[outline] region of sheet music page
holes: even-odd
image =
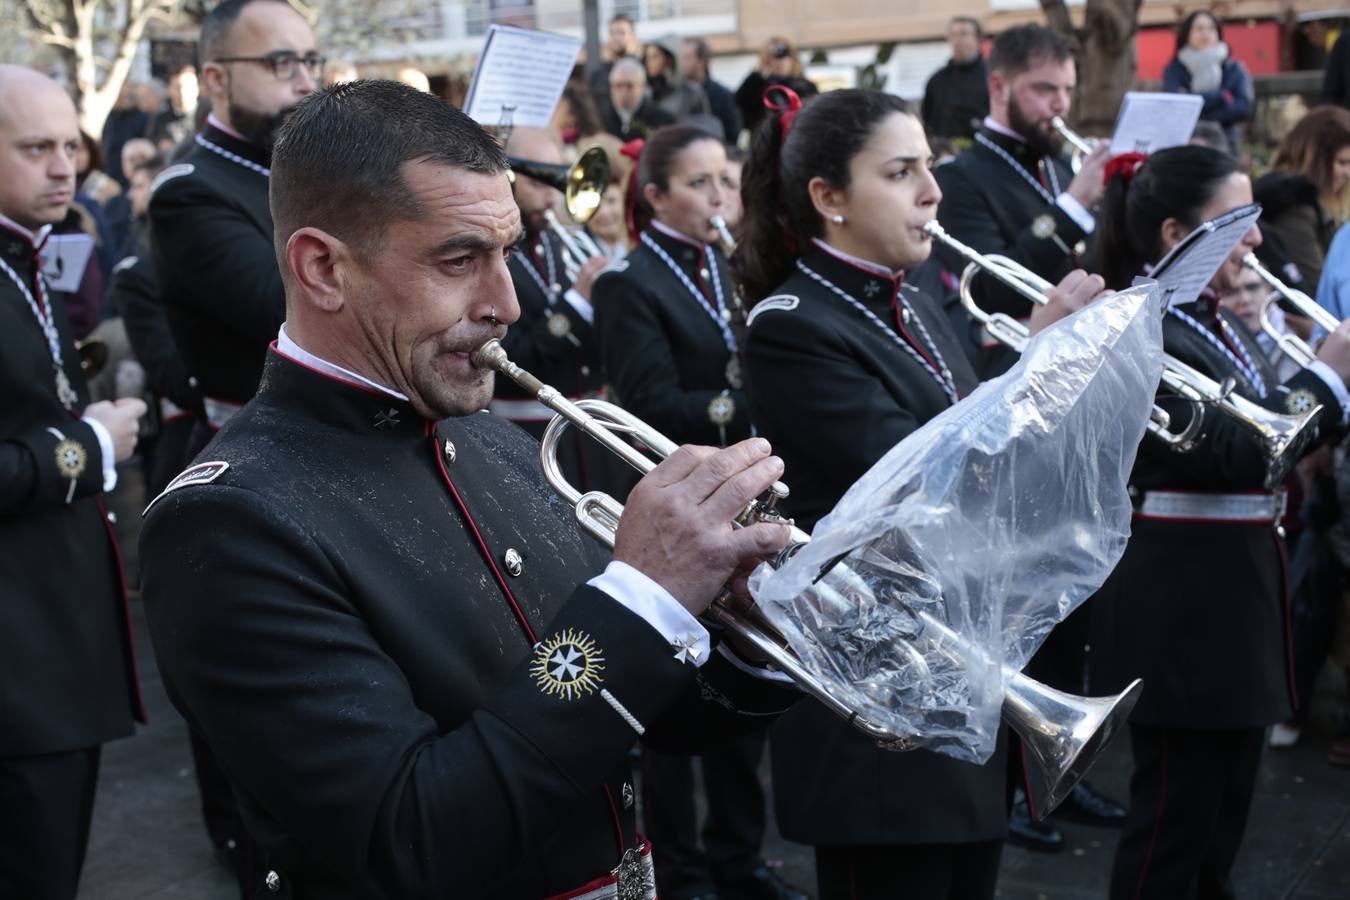
[[[1146,92],[1130,92],[1125,95],[1118,118],[1110,149],[1112,156],[1129,152],[1150,153],[1188,143],[1200,115],[1204,100],[1199,95]]]
[[[94,238],[87,234],[51,235],[43,247],[40,258],[43,272],[49,288],[54,291],[71,292],[78,288],[94,247]]]
[[[1194,301],[1220,268],[1234,248],[1257,220],[1261,211],[1260,205],[1254,203],[1239,208],[1200,225],[1172,249],[1148,276],[1159,283],[1169,306]]]
[[[493,24],[489,29],[464,105],[465,113],[485,127],[495,127],[503,122],[503,107],[513,107],[509,121],[516,127],[547,127],[580,51],[581,41],[577,38],[508,26]]]

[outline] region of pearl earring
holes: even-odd
[[[845,221],[844,216],[840,214],[836,214],[832,216],[832,222],[837,225],[843,225]]]

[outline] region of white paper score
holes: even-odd
[[[510,108],[510,124],[516,127],[547,127],[567,81],[576,63],[582,41],[577,38],[508,26],[493,24],[489,29],[464,105],[465,113],[486,128],[503,124],[503,107]]]

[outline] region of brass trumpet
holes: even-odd
[[[1296,416],[1276,413],[1235,393],[1233,378],[1218,383],[1186,363],[1165,354],[1161,382],[1177,396],[1192,403],[1192,416],[1181,432],[1171,431],[1171,416],[1155,403],[1147,429],[1177,453],[1192,450],[1201,430],[1203,404],[1217,404],[1222,411],[1256,433],[1263,443],[1268,463],[1265,484],[1268,489],[1278,485],[1315,436],[1313,424],[1321,406]],[[996,340],[1021,353],[1029,337],[1028,327],[1003,313],[987,313],[974,300],[971,288],[974,277],[983,271],[1038,305],[1048,302],[1047,292],[1054,285],[1007,257],[981,254],[948,234],[935,220],[924,225],[925,232],[969,261],[960,278],[959,290],[963,306]]]
[[[1054,116],[1051,121],[1052,126],[1065,140],[1073,148],[1070,160],[1071,169],[1075,175],[1080,171],[1086,155],[1090,154],[1093,148],[1092,143],[1079,135],[1070,128],[1062,117]]]
[[[1005,666],[1002,715],[1038,762],[1042,808],[1047,813],[1067,796],[1128,716],[1143,685],[1137,679],[1116,697],[1086,698],[1057,691]],[[559,464],[556,450],[568,427],[578,428],[644,475],[658,464],[631,444],[634,438],[662,460],[676,450],[675,443],[614,403],[590,399],[573,402],[512,362],[497,340],[490,340],[473,353],[473,365],[504,374],[556,413],[541,439],[541,464],[546,479],[564,501],[574,506],[580,527],[612,548],[624,506],[604,492],[581,493],[568,481]],[[912,736],[892,733],[849,706],[829,683],[810,672],[760,611],[725,590],[704,616],[744,640],[810,695],[886,749],[913,749]],[[913,640],[926,642],[924,648],[961,662],[984,653],[955,631],[921,611],[915,615],[923,627]],[[788,494],[786,486],[776,482],[760,499],[750,503],[736,521],[742,527],[761,521],[779,522],[792,528],[790,544],[772,564],[781,565],[811,537],[774,512],[776,503]],[[832,584],[856,590],[863,580],[841,562],[822,574],[815,588],[829,593]],[[921,672],[926,667],[919,649],[911,643],[903,649]]]
[[[591,147],[573,165],[545,163],[516,157],[508,157],[512,182],[518,173],[551,186],[563,193],[565,205],[571,218],[580,226],[584,226],[599,208],[608,185],[610,170],[607,156],[602,147]],[[582,264],[594,256],[604,255],[583,228],[574,233],[561,223],[552,209],[544,211],[546,225],[562,244],[564,266],[570,279],[574,280]]]
[[[1256,274],[1273,292],[1262,304],[1259,317],[1262,330],[1274,340],[1279,349],[1301,366],[1307,367],[1317,360],[1316,354],[1312,347],[1296,335],[1279,331],[1269,319],[1270,309],[1281,300],[1288,302],[1298,314],[1310,319],[1319,327],[1329,333],[1336,330],[1342,322],[1304,292],[1288,285],[1267,269],[1251,251],[1242,258],[1242,265]]]
[[[75,341],[75,346],[79,354],[81,368],[86,378],[94,378],[105,368],[110,356],[110,352],[107,342],[94,336]]]

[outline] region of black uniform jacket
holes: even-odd
[[[151,260],[145,257],[127,257],[115,266],[111,291],[115,303],[122,316],[135,357],[145,371],[147,387],[157,396],[167,398],[184,410],[199,416],[203,415],[201,392],[178,350],[166,313],[156,271]]]
[[[675,273],[647,245],[639,243],[627,256],[600,275],[591,291],[601,354],[609,382],[619,404],[678,443],[729,444],[750,436],[750,421],[744,391],[728,382],[728,368],[740,369],[717,324]],[[724,303],[730,308],[733,287],[729,267],[719,248],[711,247],[716,273],[709,272],[705,245],[649,228],[646,232],[704,293],[711,307],[717,309],[713,277],[720,280]]]
[[[565,273],[561,242],[548,232],[526,236],[518,253],[512,253],[508,263],[520,310],[520,319],[511,325],[502,343],[512,361],[571,398],[596,391],[604,384],[593,327],[562,296],[572,285]],[[495,396],[507,399],[534,399],[510,379],[497,378]]]
[[[102,504],[103,458],[95,431],[63,406],[56,391],[51,357],[44,333],[18,286],[0,271],[0,374],[4,400],[0,407],[0,633],[0,757],[40,755],[88,747],[133,733],[132,716],[142,717],[118,550]],[[38,302],[36,251],[27,237],[0,227],[0,257],[20,277]],[[77,410],[90,401],[62,301],[53,294],[53,313],[66,374],[79,395]]]
[[[979,382],[938,304],[912,287],[858,268],[816,247],[805,254],[805,264],[853,296],[886,324],[887,332],[820,283],[798,272],[752,311],[745,351],[751,410],[757,428],[785,461],[784,479],[792,491],[784,507],[808,530],[871,466],[904,437],[951,405],[945,392],[918,361],[894,342],[892,335],[902,335],[913,349],[944,360],[963,396]],[[1000,839],[1006,832],[1006,739],[987,765],[977,766],[928,751],[886,752],[815,701],[804,701],[783,717],[771,732],[776,815],[784,837],[810,845],[944,843]],[[900,330],[892,304],[898,293],[903,299]]]
[[[1054,284],[1077,266],[1073,251],[1089,237],[1059,205],[1050,202],[1005,160],[978,140],[954,160],[933,170],[943,194],[937,218],[949,234],[981,253],[1006,255]],[[1050,194],[1056,194],[1049,170],[1053,172],[1062,193],[1073,179],[1069,166],[1060,158],[1036,157],[1023,142],[983,127],[977,134],[1004,149],[1031,178],[1041,180]],[[1001,311],[1020,318],[1030,315],[1030,302],[986,275],[976,277],[975,297],[987,312]],[[967,267],[963,258],[936,241],[933,250],[948,271],[958,275]]]
[[[193,469],[203,483],[172,487],[148,509],[142,536],[144,590],[152,636],[170,697],[209,743],[238,796],[243,820],[291,896],[311,898],[540,897],[575,888],[609,872],[636,840],[626,755],[640,736],[606,696],[645,728],[644,739],[688,750],[710,737],[760,728],[794,693],[741,672],[716,653],[700,670],[681,662],[655,629],[600,591],[581,584],[593,573],[572,515],[542,482],[534,443],[516,427],[486,413],[436,424],[423,420],[405,401],[330,378],[274,353],[256,399],[222,428]]]
[[[1144,678],[1144,688],[1132,720],[1145,725],[1216,729],[1258,727],[1287,719],[1290,711],[1289,642],[1284,540],[1272,524],[1150,519],[1136,512],[1125,555],[1103,587],[1089,603],[1092,628],[1090,667],[1093,694],[1114,693],[1135,677]],[[1204,413],[1203,436],[1195,450],[1182,454],[1167,449],[1156,439],[1146,435],[1130,480],[1138,504],[1150,490],[1222,493],[1261,492],[1267,461],[1253,433],[1211,405]],[[1249,356],[1259,364],[1270,393],[1264,405],[1285,413],[1321,403],[1320,440],[1339,438],[1341,408],[1330,388],[1314,372],[1301,371],[1282,386],[1243,323],[1220,308],[1230,339],[1239,340]],[[1193,328],[1170,313],[1163,319],[1166,351],[1218,381],[1237,376],[1238,391],[1255,400],[1256,393],[1222,352]],[[1178,307],[1219,335],[1214,301],[1204,299]],[[1161,402],[1179,424],[1190,420],[1190,404],[1164,398]]]
[[[284,319],[284,290],[273,246],[273,226],[268,202],[268,176],[199,145],[177,166],[171,167],[158,179],[150,201],[153,255],[170,321],[182,356],[207,397],[238,403],[246,402],[256,392],[266,352]],[[205,141],[264,168],[269,163],[261,150],[208,124],[201,135]]]

